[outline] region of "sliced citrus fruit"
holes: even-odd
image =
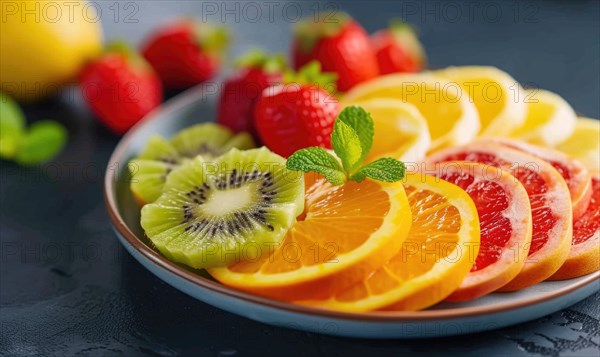
[[[557,146],[557,149],[584,163],[589,170],[600,170],[600,122],[598,119],[582,118],[578,118],[575,125],[575,129],[571,136]]]
[[[474,202],[478,213],[480,224],[480,249],[473,267],[458,289],[451,294],[447,300],[452,301],[462,301],[471,300],[495,291],[516,277],[523,267],[528,253],[532,235],[532,222],[530,202],[525,188],[511,175],[500,169],[479,163],[454,161],[443,163],[437,176],[460,187],[467,192]]]
[[[209,273],[217,280],[227,285],[263,296],[287,300],[321,298],[363,279],[370,273],[382,265],[399,250],[408,233],[411,223],[411,213],[402,183],[385,183],[368,180],[359,183],[349,182],[341,186],[332,187],[322,179],[307,190],[304,213],[288,232],[282,243],[267,250],[262,247],[263,254],[258,254],[224,268],[209,269]]]
[[[449,67],[432,73],[457,83],[463,88],[463,93],[467,93],[470,97],[478,111],[481,127],[480,136],[502,136],[507,135],[522,124],[525,120],[526,106],[523,100],[515,100],[518,94],[524,92],[517,81],[508,74],[494,67],[488,66],[462,66],[458,67]]]
[[[418,110],[412,105],[396,99],[391,99],[384,98],[380,99],[373,99],[364,102],[356,103],[369,112],[374,122],[375,136],[374,134],[373,146],[369,155],[366,161],[371,161],[383,157],[391,157],[410,162],[417,162],[423,160],[431,144],[431,139],[427,123]]]
[[[410,310],[419,310],[432,305],[442,300],[458,287],[463,279],[468,273],[475,259],[479,245],[479,225],[476,208],[467,194],[457,186],[431,176],[418,174],[407,175],[404,183],[412,213],[412,224],[408,237],[397,254],[379,269],[373,272],[365,279],[351,286],[337,291],[326,299],[297,301],[298,303],[330,309],[359,312],[377,309]]]
[[[489,139],[502,145],[514,148],[547,161],[562,175],[569,189],[571,197],[573,214],[573,219],[576,220],[584,213],[588,205],[592,192],[591,177],[588,170],[581,162],[572,159],[567,155],[558,151],[529,144],[520,141],[502,138]]]
[[[467,95],[463,95],[462,90],[457,84],[429,74],[390,74],[360,84],[351,89],[342,99],[343,104],[347,105],[352,104],[370,99],[387,98],[397,99],[415,106],[427,121],[432,140],[431,150],[448,146],[463,144],[471,141],[479,131],[480,125],[476,108]]]
[[[525,188],[529,197],[531,208],[533,230],[531,243],[527,259],[521,272],[510,282],[500,289],[507,291],[518,290],[538,283],[548,278],[559,269],[568,256],[572,239],[572,214],[570,194],[567,186],[560,173],[544,160],[517,150],[493,143],[477,142],[465,146],[445,149],[434,154],[427,159],[428,164],[449,161],[465,161],[478,162],[506,170],[518,179]],[[429,165],[427,169],[436,169]]]
[[[573,225],[573,241],[570,253],[567,259],[563,265],[549,280],[557,280],[568,279],[582,276],[600,270],[600,172],[595,172],[592,176],[592,180],[593,194],[586,211]]]
[[[523,99],[527,105],[527,111],[525,119],[522,125],[509,134],[510,137],[518,138],[535,144],[549,146],[555,146],[568,138],[575,129],[576,115],[573,109],[563,98],[556,94],[548,91],[536,89],[525,90]]]

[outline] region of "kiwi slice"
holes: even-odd
[[[155,201],[161,194],[167,175],[174,169],[186,161],[199,155],[209,159],[217,157],[233,148],[246,149],[256,147],[250,134],[246,133],[235,134],[227,128],[213,123],[205,123],[192,126],[179,132],[169,140],[156,136],[151,137],[138,157],[129,163],[129,169],[132,177],[130,187],[137,201],[141,205]]]
[[[223,266],[235,261],[257,258],[257,254],[268,254],[274,243],[279,242],[304,209],[304,181],[301,174],[286,169],[285,159],[263,147],[245,151],[234,149],[212,161],[199,156],[183,164],[168,175],[163,194],[153,203],[145,205],[141,212],[141,224],[146,234],[160,252],[173,261],[197,268]]]

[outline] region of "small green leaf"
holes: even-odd
[[[287,169],[297,171],[309,172],[312,171],[316,172],[322,175],[333,185],[340,185],[344,183],[346,179],[346,177],[336,158],[331,155],[324,149],[320,147],[311,147],[296,151],[293,155],[288,158],[286,165]]]
[[[284,72],[284,83],[290,84],[291,83],[298,83],[318,86],[320,88],[325,90],[330,93],[334,93],[336,90],[336,81],[338,77],[336,73],[332,72],[321,72],[321,64],[318,60],[313,60],[302,67],[296,72],[289,70]]]
[[[10,97],[0,92],[0,158],[9,159],[13,158],[17,151],[20,142],[24,132],[25,124],[25,118],[23,113],[17,103],[13,101]]]
[[[357,161],[355,166],[350,169],[355,170],[361,163],[362,164],[368,155],[372,147],[374,134],[374,126],[373,121],[370,115],[366,110],[359,106],[349,106],[342,110],[339,115],[336,122],[342,122],[351,128],[357,134],[360,144],[362,152],[360,159]]]
[[[363,181],[367,177],[380,181],[393,182],[399,181],[404,177],[406,168],[404,163],[398,160],[390,158],[381,158],[368,164],[359,169],[355,174],[350,177],[351,180],[359,182]]]
[[[23,165],[32,165],[45,162],[51,159],[63,149],[67,139],[67,131],[62,125],[54,121],[44,120],[33,123],[30,127],[29,130],[23,137],[15,157],[16,162]]]
[[[348,175],[355,167],[359,165],[362,155],[362,149],[360,144],[360,140],[356,132],[349,126],[340,120],[336,120],[331,138],[333,148],[337,156],[341,159],[344,170]]]

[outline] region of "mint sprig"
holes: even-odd
[[[392,158],[381,158],[367,164],[363,164],[373,145],[374,125],[369,113],[359,106],[352,106],[344,108],[336,119],[331,137],[332,145],[337,158],[328,151],[320,147],[312,147],[299,150],[289,157],[286,165],[289,170],[308,172],[313,171],[322,175],[333,185],[340,185],[350,180],[360,182],[367,178],[381,181],[394,182],[401,180],[405,174],[405,166],[403,162]]]

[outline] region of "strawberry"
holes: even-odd
[[[157,72],[166,88],[177,90],[185,89],[205,81],[213,77],[220,70],[221,58],[229,42],[229,34],[225,27],[214,26],[185,19],[162,27],[150,37],[144,46],[142,52],[144,56]]]
[[[296,77],[286,76],[287,83],[267,88],[262,93],[256,105],[255,112],[255,124],[263,143],[273,151],[285,157],[289,156],[299,149],[312,146],[320,146],[326,148],[331,148],[330,136],[333,129],[333,124],[340,111],[340,106],[337,99],[324,89],[325,85],[333,80],[334,76],[319,74],[320,66],[318,62],[314,61],[302,68],[298,73]]]
[[[269,57],[261,51],[256,50],[248,53],[238,60],[238,64],[240,69],[234,76],[225,81],[221,94],[218,106],[218,122],[228,127],[236,132],[243,131],[249,132],[258,138],[254,125],[254,109],[257,101],[262,91],[268,87],[281,83],[286,64],[282,55],[278,55]]]
[[[324,71],[333,72],[338,74],[337,88],[341,91],[346,91],[359,83],[375,77],[379,74],[377,61],[369,40],[368,35],[364,29],[348,15],[344,13],[338,13],[331,19],[323,15],[319,15],[319,21],[304,20],[295,28],[295,35],[292,47],[292,55],[296,70],[312,60],[318,60],[321,64]]]
[[[100,58],[87,65],[80,74],[80,86],[82,90],[84,99],[92,110],[107,127],[118,134],[122,134],[142,118],[149,112],[160,104],[162,100],[162,90],[159,78],[146,61],[123,44],[113,44],[107,48],[107,52]]]
[[[420,71],[425,67],[426,61],[425,53],[412,27],[400,21],[393,21],[390,25],[388,29],[380,30],[373,35],[371,40],[377,58],[380,74],[386,74],[400,72],[416,72]]]

